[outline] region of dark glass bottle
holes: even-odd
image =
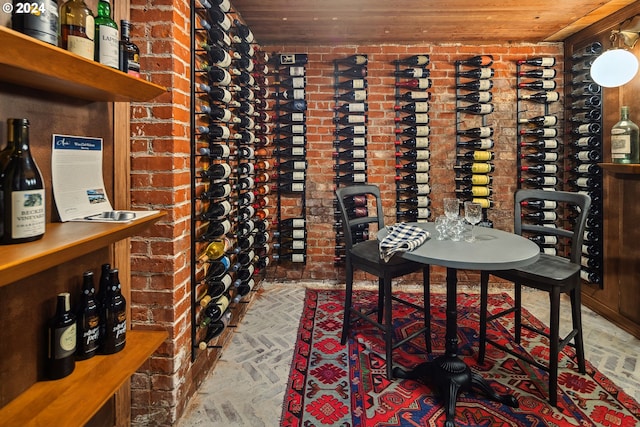
[[[118,27],[116,23],[111,17],[112,13],[110,0],[99,0],[97,9],[98,13],[95,19],[95,61],[113,68],[119,69],[119,42],[120,38],[118,34]]]
[[[430,57],[427,55],[413,55],[406,58],[396,60],[394,63],[407,65],[412,66],[424,66],[428,65],[430,61]]]
[[[409,78],[424,78],[430,76],[430,70],[425,68],[413,67],[415,68],[409,68],[394,72],[394,76]]]
[[[472,66],[481,67],[487,67],[493,64],[493,55],[478,55],[467,59],[455,61],[460,65]]]
[[[4,170],[0,172],[0,232],[1,244],[11,244],[31,242],[42,238],[45,232],[46,215],[44,182],[38,167],[32,156],[29,145],[29,121],[25,119],[7,119],[8,145],[14,145],[14,150],[6,163]]]
[[[20,32],[52,45],[58,46],[58,26],[59,16],[58,5],[55,0],[49,0],[33,3],[26,0],[13,0],[13,13],[11,17],[11,25],[13,29]],[[5,8],[12,3],[5,3]],[[24,13],[30,10],[31,13]]]
[[[394,106],[394,110],[399,111],[403,111],[409,113],[427,113],[429,110],[429,102],[412,102],[402,105],[403,106],[397,105]]]
[[[493,136],[493,128],[487,126],[478,127],[474,128],[458,130],[457,133],[458,135],[471,137],[478,138],[487,138]]]
[[[486,91],[490,90],[493,86],[493,81],[489,79],[479,79],[459,84],[456,86],[460,89],[475,91]]]
[[[545,68],[543,69],[537,69],[522,71],[518,72],[520,77],[532,78],[551,79],[555,78],[556,74],[556,70],[549,68]]]
[[[556,61],[554,57],[536,57],[522,60],[518,60],[517,63],[521,65],[524,64],[533,66],[544,67],[549,67],[554,66]]]
[[[48,379],[59,379],[67,376],[72,373],[75,368],[75,357],[77,334],[76,330],[77,328],[75,315],[71,312],[70,305],[70,293],[62,293],[57,295],[57,306],[55,315],[51,320],[48,332],[48,352],[47,375]]]
[[[120,351],[125,347],[126,341],[127,319],[126,310],[126,302],[121,293],[121,286],[118,275],[118,269],[111,269],[109,273],[110,279],[110,286],[108,289],[106,304],[103,313],[104,313],[105,335],[102,341],[101,353],[106,354],[112,354]]]
[[[494,108],[493,104],[489,103],[475,103],[467,105],[458,107],[457,106],[456,111],[472,114],[480,115],[484,115],[492,113]]]
[[[127,20],[120,20],[121,34],[121,39],[119,45],[119,70],[133,76],[140,78],[140,60],[139,62],[140,51],[137,45],[130,40],[130,35],[131,23]]]
[[[458,95],[456,99],[463,100],[468,102],[477,103],[486,103],[492,101],[492,93],[488,91],[477,91],[469,93],[462,95]]]
[[[94,275],[92,271],[88,271],[83,274],[83,279],[81,303],[77,313],[77,340],[76,359],[81,360],[87,359],[93,357],[96,353],[98,349],[100,341],[100,311],[95,296]]]
[[[478,79],[489,79],[494,76],[494,69],[487,67],[481,67],[479,68],[463,71],[458,72],[458,76],[460,77]]]

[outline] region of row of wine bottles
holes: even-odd
[[[82,292],[78,299],[80,300],[75,309],[71,308],[71,295],[67,292],[58,294],[55,314],[51,319],[48,326],[47,375],[49,379],[59,379],[67,376],[73,372],[76,360],[86,360],[97,354],[113,354],[122,350],[126,343],[127,319],[126,301],[121,292],[121,287],[117,269],[113,269],[110,264],[102,264],[98,293],[95,288],[93,271],[84,271],[82,283]]]
[[[487,126],[488,120],[487,116],[493,112],[492,93],[494,70],[491,66],[494,58],[490,55],[477,55],[466,59],[456,61],[456,135],[457,133],[455,192],[457,198],[480,203],[483,209],[483,218],[482,225],[491,226],[491,222],[487,219],[487,209],[493,206],[492,198],[493,194],[491,174],[494,170],[493,138],[493,128]]]
[[[281,102],[281,96],[275,95],[274,108],[277,116],[275,129],[276,135],[274,155],[278,166],[278,190],[276,215],[278,223],[278,228],[274,234],[277,241],[274,245],[274,260],[279,262],[286,261],[297,263],[305,263],[307,246],[306,231],[306,183],[307,173],[306,148],[307,144],[306,135],[306,72],[307,54],[291,54],[281,53],[277,56],[281,60],[274,62],[274,73],[283,84],[279,86],[284,89],[292,88],[297,91],[297,98],[287,103]],[[291,122],[304,126],[301,133],[287,136],[281,126]],[[345,81],[345,88],[358,89],[363,85],[358,84],[358,79]],[[286,113],[290,103],[294,103],[295,111]],[[295,69],[290,65],[292,58],[295,63]],[[289,223],[296,226],[290,228],[284,225]],[[292,72],[297,76],[291,77]],[[279,114],[283,111],[287,114]],[[280,111],[281,106],[285,109]]]
[[[430,71],[428,67],[430,63],[430,57],[426,53],[406,58],[401,58],[394,61],[395,91],[395,121],[396,191],[396,221],[426,221],[431,217],[430,204],[430,162],[430,147],[429,143],[430,129],[429,125],[430,93],[426,91],[431,88]],[[414,93],[409,100],[400,90],[409,87]],[[417,63],[413,68],[405,68],[407,61]],[[417,102],[413,99],[422,99]]]

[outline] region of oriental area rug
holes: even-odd
[[[441,399],[431,386],[407,379],[388,381],[385,374],[384,346],[380,331],[366,322],[355,323],[346,346],[340,344],[344,291],[308,289],[283,406],[281,427],[337,426],[341,427],[444,426],[445,415]],[[573,348],[567,346],[560,359],[558,408],[551,407],[547,401],[547,373],[488,345],[484,365],[477,364],[479,294],[458,294],[458,324],[459,356],[476,372],[482,375],[498,393],[510,393],[519,401],[519,409],[488,400],[481,392],[459,393],[455,417],[456,426],[484,427],[511,426],[537,427],[542,426],[573,426],[640,427],[640,405],[587,362],[587,374],[580,374],[573,359]],[[445,295],[433,293],[431,300],[433,354],[425,354],[424,336],[394,350],[394,364],[409,369],[444,352],[445,319]],[[521,349],[541,361],[548,356],[546,339],[523,329]],[[415,311],[394,303],[394,321],[397,331],[410,331],[423,323]],[[376,305],[376,291],[354,291],[354,299],[361,309],[370,309]],[[513,300],[506,294],[489,296],[489,308],[494,310],[510,306]],[[511,336],[507,325],[494,321],[487,331],[495,338]],[[541,322],[525,311],[523,315],[525,320],[542,328]],[[421,294],[403,293],[401,297],[420,301]]]

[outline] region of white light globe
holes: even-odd
[[[633,53],[623,49],[613,49],[605,52],[596,59],[591,66],[590,73],[594,82],[604,87],[616,87],[621,86],[627,83],[636,75],[639,65],[638,60]]]

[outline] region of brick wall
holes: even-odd
[[[182,0],[131,1],[132,38],[141,50],[141,63],[144,75],[154,82],[169,87],[169,92],[153,101],[132,105],[132,208],[163,209],[168,215],[143,235],[132,240],[132,324],[134,328],[165,328],[169,333],[169,339],[140,371],[134,375],[132,385],[132,424],[166,426],[174,424],[183,412],[188,401],[214,363],[202,356],[191,365],[189,272],[190,247],[189,152],[189,51],[188,28],[189,2]],[[303,279],[342,280],[343,271],[333,265],[334,248],[333,163],[331,156],[333,149],[333,59],[357,53],[368,54],[369,112],[368,145],[369,181],[381,186],[388,222],[393,222],[395,190],[394,181],[393,92],[392,60],[418,53],[430,54],[433,81],[431,109],[431,180],[433,208],[437,214],[442,212],[441,199],[454,191],[452,166],[455,162],[454,60],[478,54],[493,54],[495,59],[494,100],[496,111],[490,118],[496,132],[494,187],[496,207],[490,215],[497,228],[510,229],[512,220],[512,194],[515,187],[515,65],[514,60],[529,56],[552,55],[561,58],[562,44],[466,46],[453,45],[316,47],[300,46],[265,46],[264,51],[308,53],[307,76],[307,99],[310,107],[307,113],[309,167],[307,176],[308,260],[306,266],[285,264],[270,268],[269,277],[294,280]],[[435,270],[433,281],[443,280],[443,273]]]

